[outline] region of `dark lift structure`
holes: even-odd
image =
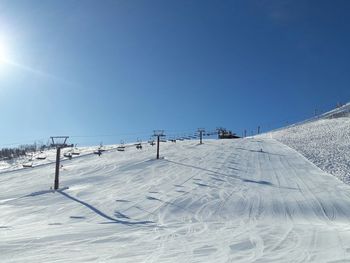
[[[227,130],[224,128],[219,128],[217,129],[218,135],[218,139],[236,139],[240,138],[240,137],[236,135],[236,134],[229,130]]]
[[[59,177],[60,161],[61,149],[64,148],[69,147],[73,147],[73,145],[69,145],[66,143],[69,136],[51,136],[50,138],[52,142],[51,145],[51,147],[55,147],[57,151],[56,154],[56,164],[55,173],[54,188],[55,190],[59,189]]]

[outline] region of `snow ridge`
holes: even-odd
[[[350,147],[350,103],[343,106],[321,115],[316,118],[278,130],[261,135],[261,137],[269,138],[273,138],[289,146],[304,155],[309,160],[323,170],[335,176],[344,182],[350,183],[350,157],[349,153]]]

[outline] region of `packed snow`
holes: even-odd
[[[59,191],[50,190],[54,179],[54,164],[0,174],[0,252],[1,262],[245,262],[350,262],[350,187],[318,168],[296,151],[271,138],[246,138],[235,140],[205,140],[201,146],[196,141],[172,142],[161,143],[161,160],[155,160],[155,146],[145,145],[141,151],[129,146],[124,153],[113,150],[104,153],[100,156],[90,155],[66,161],[61,171]]]
[[[323,170],[335,176],[339,179],[350,184],[350,102],[348,104],[317,117],[295,125],[262,135],[259,137],[273,138],[291,147],[302,154],[313,163]]]

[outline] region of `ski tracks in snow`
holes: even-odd
[[[334,178],[322,172],[293,150],[274,140],[248,138],[239,140],[207,141],[201,146],[193,142],[165,143],[161,147],[166,159],[154,160],[154,148],[145,147],[144,151],[129,149],[123,153],[111,152],[100,157],[92,156],[80,159],[67,165],[67,171],[62,173],[62,182],[70,187],[67,191],[72,198],[65,198],[52,193],[39,196],[29,194],[37,191],[37,179],[40,186],[47,183],[46,167],[27,172],[20,178],[9,180],[16,183],[25,182],[16,188],[18,193],[8,186],[0,204],[2,211],[1,225],[9,227],[0,228],[1,241],[0,248],[8,251],[1,259],[5,262],[20,262],[29,257],[33,262],[44,261],[53,256],[61,256],[62,260],[78,262],[94,261],[113,262],[294,262],[317,262],[346,261],[350,259],[350,209],[350,188]],[[117,224],[123,220],[133,222],[154,221],[150,226]],[[96,214],[96,210],[112,218],[121,218],[113,222],[108,222]],[[18,195],[26,192],[29,197],[17,199]],[[67,255],[58,254],[62,250],[68,251]]]

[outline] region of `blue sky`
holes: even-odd
[[[123,0],[105,1],[0,0],[0,146],[48,139],[51,135],[66,135],[75,136],[70,141],[83,144],[119,143],[120,139],[131,140],[151,134],[154,129],[164,129],[169,133],[181,133],[193,131],[198,127],[212,129],[218,126],[224,126],[240,134],[246,128],[249,133],[260,125],[264,131],[312,116],[315,110],[324,111],[333,108],[337,102],[348,102],[350,97],[350,51],[350,1],[327,1],[286,0],[266,1],[213,1]]]

